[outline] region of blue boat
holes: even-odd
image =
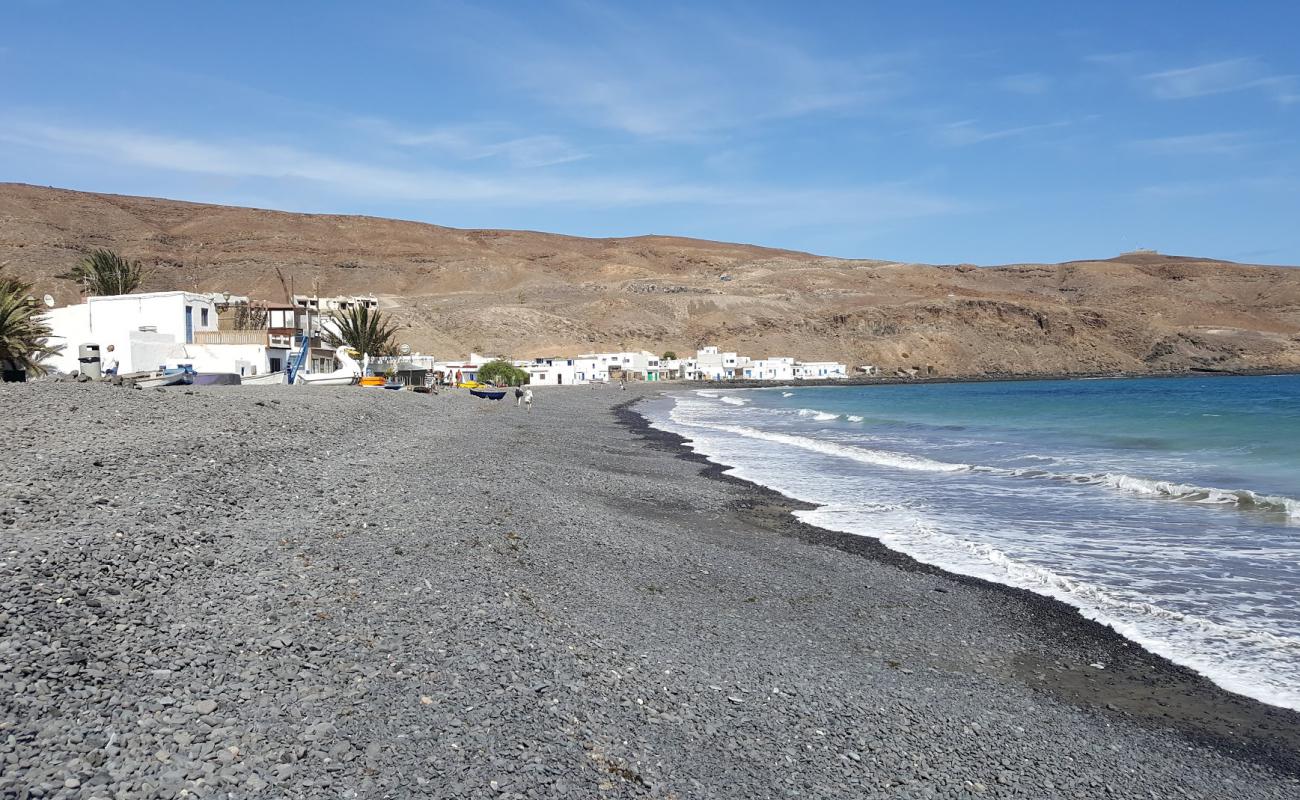
[[[470,394],[476,397],[499,401],[504,398],[506,391],[502,390],[470,389]]]

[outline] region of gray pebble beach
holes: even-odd
[[[790,500],[726,476],[684,450],[676,437],[647,429],[618,387],[539,388],[532,413],[450,391],[435,396],[344,387],[214,387],[135,390],[103,384],[44,383],[0,385],[0,797],[7,798],[1118,798],[1298,798],[1300,794],[1300,715],[1228,694],[1050,600],[929,569],[867,541],[795,523]]]

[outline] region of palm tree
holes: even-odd
[[[23,371],[37,375],[45,374],[46,369],[41,362],[58,352],[58,348],[49,345],[50,328],[40,317],[39,307],[29,297],[31,285],[14,278],[10,278],[0,275],[0,369]]]
[[[331,317],[337,332],[326,330],[325,341],[332,347],[346,346],[363,354],[368,354],[373,357],[392,355],[396,352],[395,339],[399,326],[386,320],[380,311],[357,305],[344,312],[334,312]]]
[[[83,285],[88,293],[92,295],[103,296],[128,294],[138,289],[143,277],[143,268],[140,261],[130,261],[109,250],[97,249],[79,263],[70,272],[57,277],[73,280]]]

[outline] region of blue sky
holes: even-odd
[[[6,0],[0,7],[0,180],[302,211],[392,216],[460,227],[521,228],[594,236],[660,233],[764,244],[848,257],[982,264],[1106,257],[1137,247],[1263,263],[1300,263],[1300,2],[1087,2],[526,3],[89,0]]]

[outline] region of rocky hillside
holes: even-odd
[[[688,351],[708,342],[750,354],[826,358],[886,368],[931,367],[940,375],[1141,371],[1300,369],[1300,270],[1141,252],[1105,260],[992,267],[946,266],[836,259],[789,251],[661,236],[591,239],[521,231],[465,230],[370,217],[298,214],[0,184],[0,261],[64,302],[76,301],[78,287],[57,278],[91,248],[109,247],[151,265],[146,289],[223,290],[270,300],[284,299],[282,276],[300,293],[315,285],[321,294],[374,293],[408,327],[401,338],[417,349],[449,356],[473,350],[526,356],[624,348]]]

